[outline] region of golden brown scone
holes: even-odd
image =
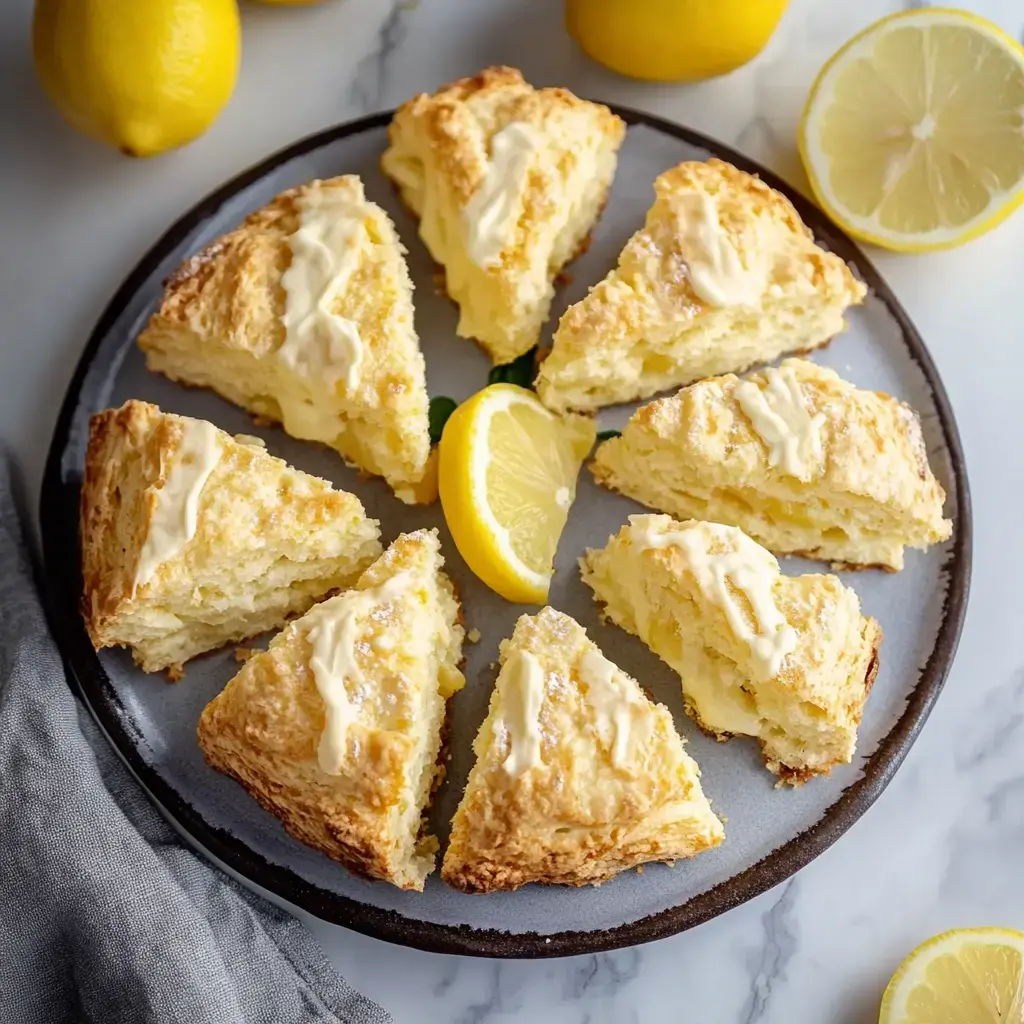
[[[880,566],[896,572],[904,566],[904,546],[923,548],[949,538],[952,524],[941,515],[945,495],[930,469],[918,419],[912,408],[885,394],[856,388],[832,371],[801,359],[791,359],[743,381],[732,374],[704,380],[638,409],[619,436],[599,446],[592,467],[595,478],[604,485],[678,519],[701,519],[737,526],[774,553],[796,553],[850,566]]]
[[[280,626],[334,589],[350,585],[381,551],[377,521],[367,519],[359,499],[268,454],[257,438],[234,438],[207,422],[161,412],[156,406],[131,400],[119,409],[101,412],[91,419],[80,510],[84,619],[94,647],[128,646],[145,672],[169,669],[177,675],[185,662],[196,655]]]
[[[382,209],[366,199],[360,178],[349,175],[308,184],[285,192],[189,260],[168,279],[162,303],[138,338],[150,368],[185,384],[210,388],[260,417],[279,422],[292,437],[326,443],[359,469],[383,477],[402,500],[417,501],[416,484],[424,477],[430,450],[425,365],[413,323],[412,285],[395,228]]]
[[[685,753],[668,709],[649,700],[635,681],[605,658],[574,619],[549,607],[534,616],[521,616],[511,639],[501,642],[501,668],[485,720],[473,745],[477,758],[455,818],[441,873],[445,882],[468,893],[513,889],[530,882],[577,885],[601,883],[620,872],[650,861],[671,862],[719,845],[725,830],[701,789],[697,764]]]
[[[673,386],[771,361],[783,353],[810,351],[843,330],[846,307],[862,301],[867,291],[842,259],[818,247],[789,200],[763,182],[719,159],[684,163],[662,174],[655,182],[655,198],[643,228],[632,237],[620,255],[617,268],[563,315],[537,380],[538,395],[551,409],[589,411],[605,405],[643,399]]]
[[[444,267],[447,293],[460,306],[459,336],[477,339],[499,365],[510,362],[536,345],[554,293],[553,282],[563,267],[583,249],[605,202],[626,126],[603,105],[583,101],[562,88],[533,89],[513,68],[493,67],[443,87],[432,95],[419,94],[399,108],[389,130],[390,146],[382,158],[383,171],[396,183],[405,204],[420,220],[420,235],[433,258]]]
[[[680,675],[686,709],[702,729],[722,740],[734,734],[758,737],[768,769],[788,782],[799,783],[852,759],[863,708],[877,670],[881,630],[876,620],[862,616],[856,593],[832,575],[783,576],[774,557],[735,527],[697,521],[677,522],[664,515],[634,515],[603,549],[587,551],[581,563],[583,577],[614,622],[636,635]]]
[[[425,810],[444,769],[439,763],[447,699],[465,683],[459,667],[463,634],[454,590],[443,571],[436,530],[401,535],[361,577],[353,590],[323,602],[285,628],[265,651],[254,655],[203,712],[198,727],[198,741],[210,765],[236,779],[268,811],[280,818],[291,835],[366,877],[385,880],[405,889],[421,890],[434,864],[437,840],[426,831]]]

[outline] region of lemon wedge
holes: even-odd
[[[957,246],[995,227],[1024,200],[1024,48],[994,25],[968,12],[926,7],[894,15],[876,22],[841,48],[822,69],[810,92],[800,127],[800,152],[815,195],[830,216],[851,235],[893,250],[926,251]]]
[[[595,442],[596,430],[593,420],[580,416],[557,416],[545,408],[532,392],[511,384],[495,384],[482,390],[460,406],[448,419],[439,446],[438,484],[444,514],[456,546],[471,570],[489,587],[507,600],[519,603],[543,603],[547,597],[557,545],[574,499],[579,468]]]
[[[880,1012],[880,1024],[935,1024],[941,1020],[960,1024],[996,1024],[1024,1019],[1024,933],[1008,929],[989,927],[948,931],[934,937],[916,948],[901,964],[885,991]]]

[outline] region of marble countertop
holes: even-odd
[[[926,339],[951,394],[966,452],[975,510],[974,581],[966,628],[946,690],[906,762],[882,797],[839,843],[784,885],[694,931],[640,948],[555,961],[494,962],[426,954],[389,945],[309,920],[329,956],[351,983],[386,1006],[399,1024],[494,1024],[528,1018],[536,1024],[731,1022],[738,1024],[865,1024],[876,1019],[880,992],[903,954],[932,933],[956,926],[991,924],[1024,927],[1024,888],[1019,881],[1024,809],[1024,597],[1011,572],[1024,564],[1018,500],[1024,495],[1024,451],[1019,446],[1020,317],[1024,312],[1024,213],[961,251],[914,257],[870,253]],[[7,248],[0,277],[0,441],[13,449],[34,495],[59,400],[90,328],[126,273],[159,234],[203,194],[279,147],[322,127],[394,105],[412,94],[495,62],[518,65],[535,84],[563,84],[582,94],[651,111],[720,138],[806,190],[793,139],[807,88],[824,59],[855,31],[904,4],[883,0],[794,0],[771,45],[755,62],[726,78],[689,87],[647,85],[618,78],[587,61],[562,31],[559,0],[422,0],[418,3],[342,0],[311,8],[274,9],[245,4],[243,66],[235,97],[209,134],[183,151],[135,163],[71,133],[44,100],[32,75],[28,43],[31,0],[9,0],[0,12],[1,195]],[[1024,13],[1020,0],[980,0],[966,5],[1021,39]]]

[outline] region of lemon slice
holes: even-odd
[[[831,217],[852,235],[887,248],[905,251],[925,251],[957,246],[996,226],[1024,200],[1024,48],[991,23],[966,12],[927,7],[883,18],[847,43],[823,68],[811,90],[800,127],[800,152],[815,195]]]
[[[596,439],[595,422],[582,416],[559,417],[547,410],[531,391],[509,384],[490,385],[460,406],[449,418],[440,441],[438,482],[442,507],[455,544],[472,571],[495,592],[515,603],[544,603],[553,572],[554,555],[573,500],[580,466]]]
[[[885,991],[881,1005],[880,1024],[934,1024],[946,1021],[962,1024],[993,1024],[1024,1020],[1024,932],[991,927],[950,931],[934,937],[916,948],[901,964]]]

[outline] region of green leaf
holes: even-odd
[[[452,398],[445,396],[436,396],[430,400],[428,413],[430,442],[435,445],[440,441],[446,422],[457,407],[457,403]]]
[[[604,441],[619,437],[621,436],[621,431],[613,429],[607,429],[609,430],[604,430],[597,433],[597,441]]]
[[[536,360],[537,348],[536,346],[508,364],[493,367],[488,376],[488,385],[499,383],[508,383],[532,390],[536,373]]]

